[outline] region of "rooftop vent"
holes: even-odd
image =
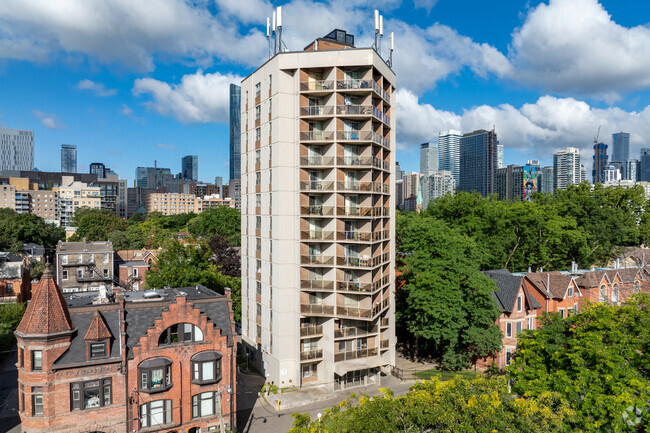
[[[153,290],[148,290],[143,293],[143,297],[146,299],[151,299],[160,298],[160,294],[157,291]]]

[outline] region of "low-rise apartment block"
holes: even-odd
[[[56,280],[63,293],[74,292],[96,291],[102,288],[110,289],[115,281],[113,275],[114,271],[113,258],[113,247],[111,242],[59,242],[56,248]]]

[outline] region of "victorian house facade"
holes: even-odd
[[[15,333],[18,343],[18,374],[19,408],[23,431],[34,432],[180,432],[223,431],[235,425],[235,337],[230,296],[219,295],[201,286],[145,292],[128,291],[75,293],[63,295],[57,286],[52,271],[47,269],[34,291],[33,297],[22,320]]]

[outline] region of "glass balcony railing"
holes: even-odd
[[[321,349],[314,349],[316,350],[301,351],[300,355],[301,361],[306,361],[320,359],[323,357],[323,350]]]
[[[350,360],[367,357],[373,356],[377,355],[378,351],[376,347],[372,348],[367,348],[356,350],[334,353],[334,360],[338,362],[339,361]]]
[[[334,166],[335,157],[323,156],[310,156],[308,157],[301,157],[300,162],[302,166]]]
[[[336,107],[336,115],[348,115],[365,116],[369,116],[373,115],[373,105],[340,105]]]
[[[372,314],[372,310],[370,309],[356,307],[346,306],[337,306],[337,315],[342,316],[354,318],[370,318]]]
[[[300,91],[327,91],[334,90],[335,84],[334,80],[313,80],[300,83]]]
[[[350,206],[344,207],[337,207],[337,216],[364,217],[373,217],[390,216],[390,208],[384,207],[372,207]]]
[[[335,135],[333,131],[304,131],[300,133],[300,141],[324,141],[326,142],[334,140],[334,135]]]
[[[334,334],[334,338],[346,338],[365,335],[373,333],[377,333],[378,329],[376,326],[374,327],[365,328],[361,327],[350,327],[335,329]]]
[[[314,290],[323,290],[332,291],[334,288],[334,282],[327,280],[301,280],[301,289]]]
[[[334,306],[329,305],[317,304],[301,304],[301,314],[317,314],[334,315]]]
[[[387,125],[390,126],[390,119],[384,112],[377,108],[373,106],[372,109],[372,115]]]
[[[334,106],[317,105],[317,106],[300,107],[300,116],[331,116],[334,112]]]
[[[313,336],[322,335],[323,331],[323,326],[321,325],[317,325],[319,326],[304,326],[300,327],[300,337],[309,337]]]
[[[329,191],[333,191],[335,183],[333,181],[315,180],[310,181],[301,181],[300,186],[301,190],[306,191],[323,191],[325,192]]]
[[[337,282],[337,290],[342,291],[367,292],[372,292],[381,288],[389,284],[389,280],[388,275],[378,280],[373,282],[365,282],[345,281],[341,281]]]
[[[314,230],[306,230],[301,232],[301,239],[304,240],[334,241],[334,231]]]
[[[334,216],[334,206],[313,205],[308,206],[301,206],[301,215],[318,216]]]
[[[372,167],[384,170],[389,170],[390,166],[388,162],[378,158],[369,156],[346,156],[342,157],[337,157],[337,164],[342,166],[355,167],[355,166],[362,167]]]
[[[326,256],[318,254],[314,254],[310,255],[301,255],[301,264],[320,265],[333,265],[334,261],[334,256]]]

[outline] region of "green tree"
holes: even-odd
[[[81,208],[76,211],[73,219],[73,223],[77,228],[76,233],[69,239],[72,241],[81,241],[84,239],[87,241],[105,241],[109,240],[109,236],[112,232],[117,231],[123,232],[127,227],[127,223],[122,219],[118,217],[111,211],[104,209],[99,209]]]
[[[203,243],[199,242],[195,244],[183,244],[177,240],[171,239],[166,242],[163,250],[158,256],[158,260],[146,274],[146,284],[148,288],[161,289],[169,286],[174,288],[189,287],[199,284],[223,294],[225,286],[231,288],[231,293],[236,322],[241,320],[241,282],[240,278],[223,275],[218,267],[210,261],[212,254],[211,249]]]
[[[431,217],[414,214],[410,215],[404,214],[397,219],[398,250],[404,264],[401,268],[404,285],[397,299],[397,323],[401,331],[415,344],[412,348],[438,359],[445,368],[456,369],[467,367],[471,362],[494,353],[501,347],[501,335],[494,323],[500,312],[490,293],[496,290],[495,283],[479,271],[476,243],[455,229],[451,229],[443,222]]]
[[[0,304],[0,360],[3,360],[6,356],[8,351],[14,346],[16,341],[14,336],[14,332],[21,320],[25,311],[25,304],[19,303],[9,303],[5,304]]]
[[[32,214],[17,214],[14,210],[4,208],[0,210],[0,250],[17,253],[23,250],[23,243],[33,242],[38,244],[43,245],[47,248],[53,248],[59,241],[65,239],[65,230],[52,224],[46,223],[43,219],[36,215]]]
[[[371,398],[365,395],[357,400],[354,396],[325,411],[321,419],[309,422],[308,415],[296,415],[290,433],[335,432],[363,433],[424,432],[449,433],[474,433],[505,432],[540,433],[569,431],[563,421],[571,418],[571,411],[558,402],[558,396],[551,394],[537,398],[522,398],[509,393],[505,377],[469,380],[458,378],[443,382],[437,380],[420,382],[413,385],[408,393],[395,398],[390,390],[384,390],[384,395]]]
[[[188,223],[188,231],[195,236],[200,236],[211,237],[215,235],[220,235],[225,237],[232,246],[240,246],[241,242],[241,217],[240,212],[236,209],[224,206],[217,206],[204,211]]]
[[[593,305],[565,319],[556,314],[544,316],[540,328],[518,335],[518,346],[513,363],[508,370],[512,383],[513,392],[528,397],[538,397],[550,392],[560,393],[570,406],[575,410],[574,431],[593,432],[610,431],[614,432],[639,431],[636,427],[628,425],[623,415],[630,406],[643,408],[645,413],[643,422],[646,428],[650,425],[650,351],[650,295],[639,294],[624,306]]]

